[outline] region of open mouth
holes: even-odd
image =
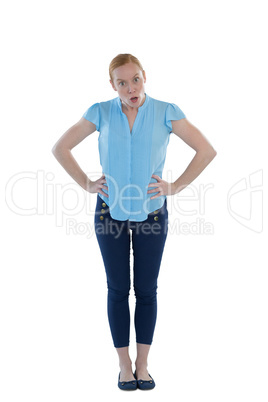
[[[138,99],[138,97],[134,97],[130,98],[130,99],[132,103],[136,103]]]

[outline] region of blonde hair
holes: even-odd
[[[113,77],[112,75],[114,70],[119,67],[125,64],[130,63],[134,63],[139,67],[142,72],[143,70],[143,68],[140,62],[136,57],[131,54],[118,54],[111,62],[109,66],[109,73],[111,81],[113,82]]]

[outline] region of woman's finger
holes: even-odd
[[[100,193],[106,197],[108,198],[108,195],[101,190],[98,192]]]

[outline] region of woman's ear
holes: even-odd
[[[117,91],[117,90],[114,85],[113,81],[110,79],[110,82],[114,90]]]
[[[142,72],[143,73],[144,83],[146,83],[146,74],[144,69]]]

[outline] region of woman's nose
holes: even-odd
[[[133,89],[131,85],[130,84],[128,89],[129,93],[132,93],[133,91]]]

